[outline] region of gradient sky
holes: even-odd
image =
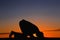
[[[60,0],[0,0],[0,33],[7,33],[11,31],[11,30],[19,32],[20,28],[19,30],[19,25],[18,24],[20,20],[24,19],[29,21],[33,23],[38,26],[39,30],[43,31],[45,34],[45,30],[51,30],[60,29]],[[54,32],[55,32],[55,31],[54,30]],[[59,30],[59,32],[60,32],[60,31]],[[55,35],[56,35],[56,34],[55,33]],[[53,34],[53,36],[54,36],[54,35]],[[58,37],[58,36],[57,35],[57,37]],[[59,35],[59,37],[60,37],[60,36]]]

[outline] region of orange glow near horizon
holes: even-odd
[[[49,27],[46,27],[46,25],[44,23],[41,22],[41,23],[38,22],[33,20],[30,20],[32,23],[36,25],[40,31],[42,31],[44,33],[44,37],[60,37],[60,32],[53,31],[53,32],[51,31],[49,32],[49,31],[45,31],[46,29],[50,29],[50,30],[55,28],[49,28]],[[18,22],[11,23],[11,24],[9,23],[9,24],[7,23],[6,27],[7,26],[7,28],[5,28],[5,30],[0,29],[0,30],[2,30],[2,32],[5,32],[5,33],[9,31],[9,32],[11,32],[11,29],[13,31],[22,33],[22,31],[20,30]],[[5,37],[4,35],[2,36],[2,35],[0,35],[0,39],[1,37]],[[11,28],[10,26],[12,26]],[[6,37],[8,37],[7,35]],[[39,21],[39,20],[38,21]],[[42,23],[42,24],[41,24]],[[9,25],[10,24],[10,25]],[[9,26],[9,27],[8,27]],[[4,28],[3,29],[4,29]],[[6,32],[5,31],[6,31]]]

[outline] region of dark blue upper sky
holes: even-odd
[[[50,16],[60,18],[60,0],[0,0],[0,18],[4,19],[9,18],[13,18],[19,16],[24,16],[22,17],[28,16],[26,17],[31,16],[38,16],[36,17],[45,16]]]

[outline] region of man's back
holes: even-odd
[[[19,23],[21,29],[23,33],[28,34],[36,33],[36,32],[40,30],[33,24],[25,20],[21,20]]]

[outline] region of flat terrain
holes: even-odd
[[[0,38],[0,40],[20,40],[22,39],[12,38]],[[44,40],[60,40],[60,38],[44,38]],[[36,40],[34,39],[38,40],[40,39],[35,38],[33,39]],[[30,40],[32,39],[27,39]],[[23,40],[24,40],[24,39],[23,38]]]

